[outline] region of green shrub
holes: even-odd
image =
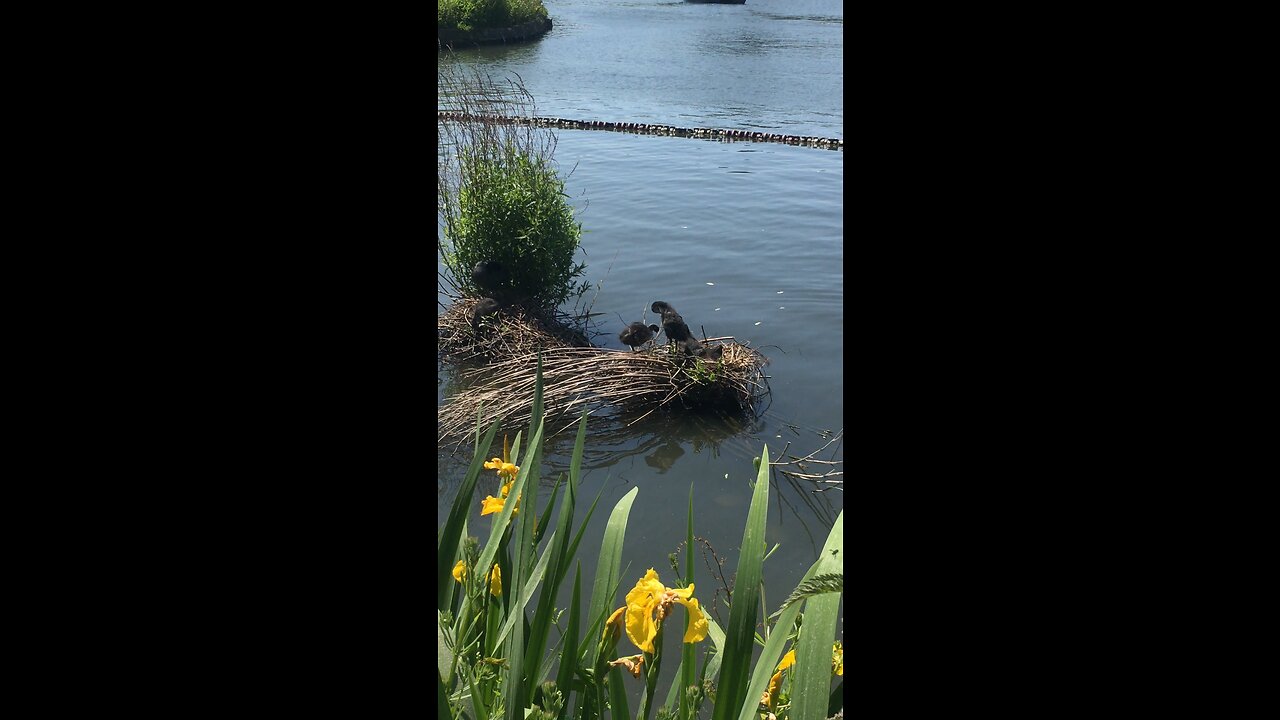
[[[545,19],[548,15],[545,6],[541,0],[508,0],[508,8],[509,18],[512,24],[520,24],[537,19]]]
[[[541,0],[440,0],[438,4],[438,28],[457,28],[465,30],[512,26],[547,17],[547,11]]]
[[[446,270],[440,277],[457,291],[444,291],[454,297],[487,295],[472,283],[472,269],[481,261],[496,261],[506,269],[509,279],[494,297],[501,302],[519,303],[536,312],[554,311],[569,298],[580,298],[590,286],[579,279],[585,272],[585,264],[575,262],[582,232],[554,164],[555,134],[548,128],[522,123],[492,122],[479,116],[527,117],[534,114],[533,102],[518,75],[500,81],[477,69],[444,57],[438,66],[439,109],[467,118],[438,123],[438,211],[441,222],[438,249]]]
[[[475,297],[483,293],[471,282],[471,269],[482,260],[496,260],[505,267],[510,277],[506,298],[540,310],[553,310],[571,297],[578,297],[587,291],[588,283],[574,281],[585,273],[585,264],[574,262],[582,231],[564,192],[564,184],[548,161],[538,159],[508,143],[503,153],[482,153],[466,147],[458,152],[464,180],[459,188],[456,219],[446,225],[446,238],[453,247],[444,254],[446,265],[464,293]]]

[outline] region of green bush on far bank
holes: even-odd
[[[438,29],[458,29],[466,31],[488,28],[510,27],[545,18],[549,16],[542,0],[438,0]]]

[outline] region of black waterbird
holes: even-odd
[[[477,263],[473,269],[472,280],[477,287],[491,294],[496,293],[504,282],[510,277],[507,270],[501,263],[491,260],[485,260]]]
[[[492,298],[483,298],[468,312],[468,317],[472,328],[478,330],[481,320],[485,317],[495,315],[500,310],[501,306],[499,302]]]
[[[660,330],[659,325],[650,325],[646,326],[643,322],[632,322],[620,332],[618,336],[620,341],[635,350],[640,346],[654,338]]]
[[[660,313],[662,317],[662,328],[670,341],[678,343],[693,339],[692,333],[682,317],[671,305],[663,301],[655,301],[651,306],[651,310],[656,313]]]

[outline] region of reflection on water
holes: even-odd
[[[728,445],[738,454],[751,452],[750,438],[764,429],[763,420],[748,413],[734,414],[717,411],[687,411],[676,409],[655,411],[623,411],[589,416],[587,422],[588,441],[584,444],[582,466],[584,470],[605,469],[618,465],[628,458],[643,457],[646,465],[658,469],[661,474],[671,470],[685,453],[686,444],[694,454],[708,453],[713,458],[720,457],[722,448]],[[544,484],[551,484],[555,475],[569,471],[580,416],[571,418],[548,409],[544,427]],[[455,443],[438,443],[441,465],[467,463],[473,455],[475,433]],[[524,438],[530,434],[527,424],[523,426],[500,427],[493,446],[499,447],[504,433],[512,438],[519,431]],[[445,388],[460,388],[456,372],[441,371],[442,382]]]
[[[645,463],[651,467],[657,469],[660,474],[669,470],[684,452],[678,443],[672,442],[661,446],[650,455],[645,457]]]
[[[770,411],[755,419],[706,413],[671,413],[651,416],[630,426],[600,433],[589,417],[582,464],[584,477],[600,470],[628,485],[641,484],[649,492],[687,492],[690,479],[708,480],[706,468],[713,468],[712,477],[724,476],[727,470],[737,477],[755,477],[750,461],[760,454],[759,436],[785,433],[787,438],[771,441],[773,470],[769,476],[779,515],[771,516],[771,523],[797,524],[812,552],[816,552],[843,505],[842,489],[815,492],[819,486],[781,471],[796,466],[784,464],[791,457],[801,457],[823,447],[832,434],[832,429],[810,427],[781,418]],[[569,470],[577,429],[577,422],[545,441],[540,483],[545,489],[564,482]],[[474,450],[470,442],[454,450],[438,447],[438,490],[442,509],[451,505]],[[528,437],[528,426],[499,429],[488,455],[500,455],[503,435]],[[483,472],[476,491],[476,498],[496,492],[499,482]],[[700,519],[705,533],[714,538],[715,515]],[[823,457],[843,463],[842,443]],[[720,520],[739,530],[743,518],[732,514]],[[711,490],[711,502],[731,497]],[[647,469],[643,474],[634,471],[636,459]],[[657,478],[670,475],[670,482]],[[685,463],[692,467],[679,471]]]

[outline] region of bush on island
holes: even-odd
[[[491,28],[512,27],[536,20],[546,19],[548,15],[542,0],[438,0],[438,29],[457,29],[465,31]]]

